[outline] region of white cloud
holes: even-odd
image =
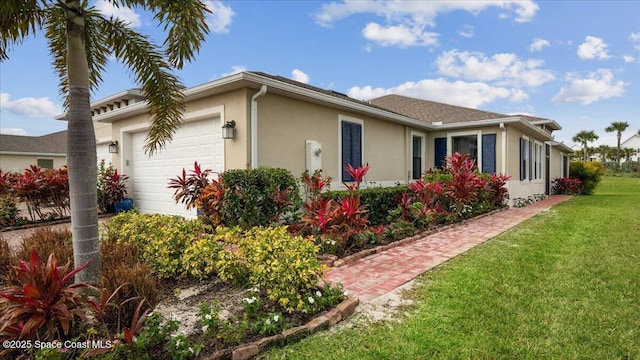
[[[480,82],[468,82],[460,81],[450,82],[445,79],[440,78],[438,79],[426,79],[415,82],[407,82],[391,88],[374,88],[370,86],[359,87],[355,86],[348,90],[348,95],[354,98],[359,99],[366,100],[390,94],[394,94],[440,102],[473,108],[477,108],[485,104],[490,103],[498,99],[509,99],[515,94],[511,90],[501,87],[496,87]]]
[[[241,65],[234,65],[231,67],[231,71],[221,74],[221,77],[225,77],[228,76],[242,72],[246,71],[247,69],[245,66]]]
[[[106,17],[113,17],[125,22],[130,26],[134,28],[139,28],[141,25],[140,15],[136,13],[133,9],[125,6],[116,6],[112,3],[105,0],[98,0],[95,4],[96,9]]]
[[[577,52],[578,56],[582,59],[592,59],[596,58],[601,60],[606,59],[611,57],[607,51],[607,44],[600,38],[591,36],[587,36],[584,43],[579,46]]]
[[[29,118],[52,118],[62,112],[61,108],[46,97],[40,98],[27,97],[11,101],[9,93],[0,93],[0,109],[5,109],[17,115],[25,116]]]
[[[315,17],[316,21],[319,25],[327,27],[340,20],[356,14],[370,13],[385,17],[387,21],[405,23],[409,21],[415,24],[434,26],[436,17],[440,14],[461,10],[476,14],[490,7],[496,7],[507,10],[512,10],[516,15],[515,22],[526,22],[532,20],[539,9],[538,5],[531,0],[520,1],[516,0],[501,1],[497,0],[483,1],[385,1],[363,0],[361,1],[353,1],[333,2],[323,5],[320,11]]]
[[[595,72],[589,73],[587,78],[579,78],[578,74],[572,73],[568,74],[566,80],[570,83],[566,86],[562,87],[559,93],[552,98],[552,101],[556,103],[567,102],[578,102],[584,105],[590,104],[596,101],[613,97],[624,96],[625,88],[628,84],[619,80],[615,82],[613,72],[608,69],[600,69]]]
[[[463,37],[468,38],[470,38],[474,36],[474,30],[473,26],[469,25],[465,25],[459,30],[458,34]]]
[[[503,9],[516,16],[515,22],[526,22],[531,20],[540,8],[531,0],[520,1],[516,0],[501,1],[497,0],[481,1],[378,1],[372,0],[346,1],[334,2],[322,5],[321,9],[315,16],[315,20],[320,26],[329,27],[335,22],[356,14],[371,14],[385,18],[387,24],[381,25],[376,22],[369,22],[362,31],[364,37],[383,46],[395,45],[404,47],[411,46],[436,46],[438,33],[425,31],[425,27],[435,27],[435,20],[438,15],[456,11],[466,11],[476,15],[489,7],[495,7]],[[463,36],[473,36],[473,31],[464,30],[459,33]]]
[[[298,69],[294,69],[291,74],[293,79],[293,80],[301,82],[306,84],[307,83],[308,83],[310,79],[309,75]]]
[[[409,28],[403,24],[395,26],[382,26],[376,23],[369,23],[362,31],[363,37],[382,46],[392,46],[394,45],[402,47],[415,46],[429,46],[437,44],[437,33],[430,32],[426,32],[420,27]]]
[[[550,45],[549,41],[542,39],[536,38],[532,43],[529,48],[529,49],[531,52],[540,51],[546,46],[547,47],[551,46]]]
[[[628,55],[624,55],[623,58],[626,63],[631,63],[635,61],[635,58],[632,56]]]
[[[483,81],[496,82],[496,85],[507,86],[515,86],[536,87],[554,79],[555,77],[551,71],[542,69],[544,61],[535,59],[523,60],[519,59],[516,54],[508,53],[496,54],[490,57],[480,52],[475,52],[459,51],[455,49],[443,53],[437,57],[436,65],[440,74],[457,78],[474,81]]]
[[[28,135],[26,131],[24,129],[16,128],[0,128],[0,134],[13,135],[19,135],[24,136]]]
[[[633,42],[640,42],[640,33],[631,33],[630,37],[629,35],[629,40]]]
[[[215,33],[229,33],[229,27],[232,23],[232,19],[235,13],[230,6],[226,6],[220,1],[214,0],[212,1],[208,0],[204,2],[206,6],[212,13],[207,18],[207,22],[211,30]]]

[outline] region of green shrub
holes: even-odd
[[[230,280],[239,275],[245,276],[252,285],[265,289],[269,299],[278,303],[286,311],[291,312],[304,309],[303,294],[309,293],[311,289],[316,288],[323,267],[316,257],[318,247],[308,240],[299,236],[294,237],[289,234],[285,226],[268,228],[255,228],[248,231],[239,240],[236,248],[231,251],[225,251],[218,262],[219,273],[222,279]]]
[[[139,247],[138,258],[148,263],[157,275],[164,278],[177,278],[183,276],[185,272],[182,256],[187,247],[196,242],[199,236],[203,231],[203,224],[198,220],[190,220],[177,216],[170,216],[158,214],[137,214],[133,212],[125,212],[113,217],[107,224],[106,237],[107,241],[128,242],[135,242]]]
[[[404,185],[390,187],[379,187],[355,190],[356,194],[360,196],[361,205],[364,205],[367,211],[369,224],[375,226],[387,223],[387,218],[390,211],[394,210],[397,206],[399,197],[408,191],[408,187]],[[329,191],[323,194],[323,198],[329,198],[336,200],[347,197],[350,193],[345,190],[341,191]]]
[[[15,198],[12,196],[4,194],[0,194],[0,228],[11,226],[16,222],[19,211],[16,204]]]
[[[591,195],[604,174],[604,167],[602,163],[598,162],[572,162],[570,165],[570,177],[579,179],[582,183],[580,191],[580,195]]]
[[[14,264],[14,258],[13,258],[7,241],[0,235],[0,287],[6,283],[7,279],[9,273],[13,271],[12,267]]]
[[[239,226],[245,230],[255,226],[268,226],[279,222],[282,216],[296,211],[300,206],[301,202],[297,180],[288,170],[279,168],[261,167],[257,169],[231,170],[226,171],[220,175],[225,187],[223,212],[223,223],[228,227]]]
[[[218,227],[214,235],[205,236],[192,243],[185,249],[182,260],[186,274],[191,277],[198,279],[203,279],[211,276],[216,273],[216,264],[219,260],[224,248],[220,243],[235,243],[240,236],[240,232],[238,228],[230,228]]]

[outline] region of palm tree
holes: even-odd
[[[606,128],[605,129],[606,132],[617,132],[617,150],[616,161],[619,166],[620,162],[620,146],[622,134],[629,126],[630,125],[626,122],[612,122],[611,125]]]
[[[609,146],[607,145],[600,145],[594,149],[594,152],[599,154],[600,155],[600,159],[602,162],[606,162],[606,155],[609,150]]]
[[[91,259],[89,266],[74,277],[77,282],[99,283],[101,275],[101,264],[97,216],[97,169],[95,137],[90,106],[90,92],[99,85],[110,55],[122,60],[134,75],[145,94],[152,122],[144,150],[151,154],[160,149],[168,142],[181,122],[184,108],[183,86],[178,78],[169,71],[173,68],[180,68],[196,54],[208,31],[206,16],[209,11],[201,0],[182,0],[178,3],[171,0],[107,0],[115,6],[136,6],[154,13],[161,26],[168,32],[163,49],[151,42],[148,37],[133,30],[122,20],[104,17],[86,0],[1,0],[0,5],[0,61],[7,60],[9,50],[37,32],[42,32],[47,40],[52,63],[60,79],[59,86],[67,110],[68,130],[67,159],[71,206],[71,221],[75,267]]]
[[[583,147],[583,161],[589,161],[588,154],[588,142],[592,142],[598,139],[598,135],[593,131],[582,130],[571,139],[575,142],[581,143]]]
[[[622,148],[621,150],[621,154],[625,159],[626,161],[630,161],[632,156],[636,155],[637,152],[636,149],[630,148]]]

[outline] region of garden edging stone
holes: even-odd
[[[274,346],[279,346],[293,343],[298,341],[305,337],[333,326],[346,319],[352,315],[360,302],[356,297],[348,297],[335,307],[327,312],[312,319],[303,325],[285,330],[280,334],[259,339],[259,340],[232,348],[218,351],[204,358],[206,360],[246,360],[251,359],[263,352]]]

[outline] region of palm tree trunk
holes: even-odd
[[[71,226],[73,239],[74,261],[76,267],[85,262],[91,260],[87,268],[75,276],[75,281],[96,284],[100,283],[101,271],[101,265],[97,210],[97,161],[95,135],[92,120],[90,104],[89,73],[85,50],[84,33],[84,21],[80,4],[78,0],[66,0],[67,34],[67,69],[69,88],[68,130],[67,159],[71,207]]]
[[[583,149],[584,155],[583,153],[584,158],[584,162],[587,162],[588,160],[588,147],[587,142],[586,140],[583,144]]]
[[[617,163],[618,168],[620,164],[620,159],[621,141],[621,137],[622,135],[620,131],[618,131],[617,134],[617,157],[616,159]]]

